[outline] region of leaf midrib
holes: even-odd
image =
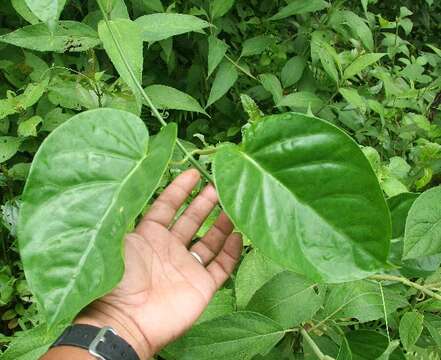
[[[107,209],[97,224],[95,228],[97,229],[94,236],[93,236],[86,249],[86,250],[81,257],[75,272],[71,277],[66,287],[63,295],[57,306],[54,314],[50,320],[49,318],[49,323],[53,323],[57,318],[64,304],[66,298],[68,294],[70,294],[78,276],[86,262],[90,253],[95,246],[98,236],[100,235],[102,226],[105,220],[114,206],[122,190],[133,175],[148,157],[150,153],[146,152],[139,161],[132,169],[121,183],[112,200]]]
[[[319,218],[325,223],[333,229],[337,233],[349,242],[354,244],[353,240],[345,234],[340,231],[336,231],[334,226],[321,216],[314,208],[307,204],[301,201],[286,185],[273,175],[259,163],[249,155],[245,152],[236,148],[235,150],[264,174],[265,174],[283,187],[287,192],[291,194],[297,203],[309,209]],[[371,253],[367,251],[364,247],[360,246],[364,253],[370,256],[375,258]],[[354,245],[360,245],[358,242]],[[298,217],[296,215],[296,220]]]

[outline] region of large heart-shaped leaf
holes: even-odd
[[[75,116],[52,132],[42,145],[35,157],[24,192],[19,222],[19,243],[26,276],[32,290],[44,308],[49,324],[53,325],[64,320],[70,321],[84,306],[112,289],[119,281],[123,273],[122,240],[129,226],[133,222],[155,190],[171,158],[176,138],[176,125],[171,124],[164,128],[149,146],[148,132],[143,122],[133,114],[113,109],[100,109],[85,112]]]
[[[243,145],[225,145],[218,150],[214,163],[215,181],[222,205],[237,227],[241,231],[270,258],[295,272],[303,274],[317,281],[340,282],[362,278],[382,267],[387,258],[391,229],[390,214],[376,177],[369,163],[355,142],[338,128],[320,119],[294,113],[288,113],[269,117],[252,125],[245,131]]]

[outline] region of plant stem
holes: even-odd
[[[311,348],[319,360],[335,360],[334,358],[324,354],[323,353],[318,346],[310,336],[307,331],[303,328],[300,331],[303,337],[308,343]]]
[[[235,61],[230,57],[227,55],[225,55],[226,59],[229,61],[245,74],[251,78],[257,81],[259,81],[258,78],[253,75],[241,66]]]
[[[123,62],[137,89],[147,104],[152,110],[153,114],[162,126],[166,126],[167,124],[162,117],[158,110],[144,90],[142,86],[138,80],[125,56],[123,50],[110,25],[108,15],[105,11],[103,6],[100,0],[96,0],[99,7],[112,39]],[[188,159],[199,171],[209,182],[213,183],[212,177],[204,167],[187,151],[182,143],[177,138],[176,143],[178,147],[184,154]]]
[[[425,294],[434,298],[441,301],[441,295],[436,293],[432,291],[426,287],[419,284],[411,281],[406,278],[392,275],[380,274],[382,275],[374,275],[369,278],[373,280],[386,281],[393,281],[400,282],[405,285],[412,287],[424,293]]]

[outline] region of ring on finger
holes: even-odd
[[[200,255],[197,253],[193,251],[190,251],[190,253],[200,264],[204,266],[204,263]]]

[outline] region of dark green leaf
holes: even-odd
[[[253,56],[254,55],[259,55],[267,49],[274,41],[274,39],[270,36],[264,35],[260,35],[255,37],[247,39],[243,44],[242,52],[241,53],[241,57]]]
[[[310,92],[304,91],[298,91],[300,92],[293,93],[285,96],[281,99],[277,105],[277,107],[287,106],[294,110],[305,111],[310,107],[315,111],[321,108],[324,104],[323,100],[316,95]]]
[[[295,84],[299,81],[303,74],[306,66],[306,62],[304,58],[300,56],[295,56],[286,63],[282,69],[281,75],[281,79],[284,87],[289,87]]]
[[[283,90],[279,80],[275,75],[271,74],[261,74],[260,76],[259,74],[259,79],[265,89],[266,90],[271,93],[273,97],[274,103],[277,104],[279,103],[283,96]]]
[[[208,78],[210,76],[220,63],[223,59],[225,55],[228,48],[228,45],[214,36],[210,36],[208,39],[209,48],[208,53]]]
[[[268,117],[252,125],[245,131],[243,143],[240,147],[226,144],[217,151],[214,163],[214,176],[221,204],[239,230],[245,234],[263,253],[286,268],[319,281],[340,282],[362,278],[379,269],[387,258],[391,228],[389,212],[376,177],[369,163],[355,142],[339,129],[320,119],[294,113]]]
[[[401,237],[404,235],[406,220],[410,209],[412,205],[419,196],[421,194],[413,193],[403,193],[398,195],[387,200],[391,215],[392,223],[392,237],[393,239]]]
[[[213,20],[217,18],[219,18],[225,15],[231,8],[234,4],[235,0],[210,0],[210,10],[211,16]]]
[[[347,332],[346,336],[352,353],[352,360],[371,360],[376,359],[382,355],[388,346],[388,338],[380,333],[375,331],[365,330],[356,330],[356,331]]]
[[[34,159],[24,192],[18,230],[20,250],[27,279],[30,287],[45,311],[48,322],[52,326],[65,320],[70,321],[84,306],[112,289],[119,281],[123,273],[122,240],[127,228],[141,211],[157,186],[171,157],[176,136],[176,126],[170,123],[148,147],[148,131],[141,120],[133,114],[111,109],[99,109],[78,114],[52,132],[42,145]],[[56,217],[48,218],[47,214],[55,213]]]

